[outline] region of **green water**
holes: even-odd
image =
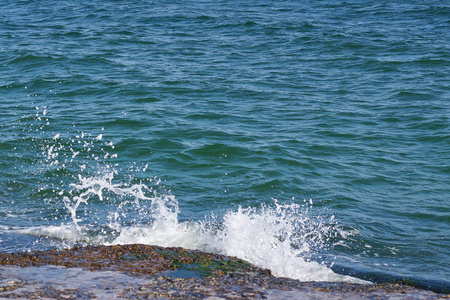
[[[442,1],[245,1],[114,1],[43,1],[3,1],[0,13],[0,251],[7,252],[112,242],[127,229],[149,226],[174,217],[181,225],[212,220],[218,233],[229,228],[223,217],[249,207],[250,222],[238,218],[234,224],[249,229],[263,215],[261,204],[276,211],[276,203],[301,206],[293,214],[278,210],[278,219],[267,225],[281,242],[292,239],[293,251],[307,260],[325,264],[335,271],[374,281],[406,279],[415,284],[449,292],[450,233],[450,138],[449,131],[450,6]],[[258,237],[257,230],[246,239],[229,243],[243,248],[269,238]],[[152,231],[121,239],[127,242],[154,242]],[[184,245],[168,231],[158,242]],[[141,187],[145,197],[125,189],[134,185]],[[165,216],[157,207],[159,199],[167,209]],[[72,214],[77,198],[82,200]],[[223,247],[212,243],[206,249]],[[76,223],[79,228],[65,231]],[[98,179],[83,183],[83,179]]]

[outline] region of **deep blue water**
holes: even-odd
[[[339,280],[297,261],[371,281],[403,281],[441,291],[450,292],[450,27],[450,4],[445,1],[267,1],[1,1],[0,28],[0,252],[6,252],[69,247],[75,245],[142,242],[196,248],[238,256],[272,269],[276,274],[306,280]]]

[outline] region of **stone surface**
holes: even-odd
[[[272,299],[450,299],[450,295],[441,295],[407,286],[390,284],[376,285],[363,285],[339,283],[307,283],[285,278],[277,278],[271,275],[270,271],[258,268],[237,258],[179,248],[166,248],[142,245],[121,245],[78,248],[59,251],[55,250],[28,253],[0,254],[0,298],[59,299],[111,299],[115,298],[134,299],[259,299],[263,298]]]

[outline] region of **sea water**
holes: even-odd
[[[450,292],[450,122],[450,5],[444,1],[185,1],[6,1],[1,2],[0,21],[0,252],[13,252],[72,247],[78,245],[104,245],[138,243],[185,247],[237,256],[280,275],[307,281],[381,282],[398,280],[441,291]]]

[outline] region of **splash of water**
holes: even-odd
[[[240,207],[236,210],[230,210],[221,218],[213,216],[208,220],[200,221],[178,222],[178,202],[172,194],[159,195],[154,189],[142,183],[130,185],[114,183],[114,173],[106,173],[103,177],[89,178],[79,176],[79,183],[70,185],[78,192],[72,199],[65,197],[64,201],[75,226],[60,228],[64,230],[75,230],[77,233],[65,234],[64,238],[80,239],[93,243],[106,245],[139,243],[163,246],[176,246],[213,252],[242,258],[260,267],[270,269],[274,275],[308,281],[338,281],[363,282],[350,277],[336,274],[323,263],[312,261],[311,254],[325,246],[333,231],[333,227],[326,224],[325,220],[319,216],[314,217],[309,214],[310,205],[280,204],[275,200],[273,206],[263,205],[258,208],[244,208]],[[107,201],[112,198],[121,199],[116,206],[112,206],[109,214],[107,226],[114,231],[96,231],[95,235],[77,214],[81,205],[88,205],[90,201]],[[138,208],[138,210],[127,210],[135,214],[140,214],[141,218],[129,222],[134,216],[125,216],[127,206]]]
[[[228,211],[223,218],[219,229],[211,230],[211,226],[207,227],[206,234],[202,235],[207,250],[238,257],[247,260],[260,267],[270,269],[274,275],[281,277],[287,277],[304,281],[338,281],[361,282],[357,279],[346,276],[336,274],[324,264],[313,261],[310,257],[317,249],[324,247],[331,233],[332,228],[324,223],[322,217],[312,217],[308,212],[309,206],[294,204],[280,204],[274,200],[274,206],[262,206],[258,208],[240,208],[236,211]]]
[[[239,207],[235,210],[229,210],[222,216],[211,216],[205,220],[180,222],[178,217],[180,213],[177,199],[168,191],[159,189],[160,179],[137,179],[134,175],[147,170],[148,164],[141,168],[134,166],[128,169],[134,174],[127,178],[119,177],[118,164],[108,162],[116,157],[113,143],[104,141],[103,134],[90,135],[80,132],[69,138],[68,134],[54,133],[41,148],[47,168],[52,171],[51,176],[62,177],[53,187],[52,197],[58,198],[68,213],[68,217],[59,225],[52,225],[21,230],[22,233],[44,236],[59,240],[61,247],[71,247],[77,244],[101,244],[106,245],[139,243],[163,246],[176,246],[213,252],[242,258],[260,267],[270,269],[274,275],[288,277],[305,281],[339,281],[362,282],[353,278],[336,274],[324,263],[314,259],[314,255],[328,246],[330,238],[338,232],[331,221],[319,216],[315,216],[310,212],[313,204],[281,204],[274,200],[273,204],[247,208]]]
[[[258,208],[241,208],[227,211],[223,217],[211,216],[208,220],[179,222],[178,217],[180,212],[176,198],[169,193],[160,194],[153,188],[143,183],[131,184],[115,183],[114,172],[106,172],[103,176],[91,177],[78,176],[78,182],[70,185],[72,189],[62,200],[70,215],[71,222],[57,226],[35,229],[34,234],[60,239],[63,246],[72,246],[76,244],[101,244],[106,245],[139,243],[163,246],[175,246],[212,252],[239,257],[260,267],[270,269],[275,276],[287,277],[307,281],[343,281],[360,283],[364,281],[334,273],[325,263],[314,261],[312,256],[326,246],[329,239],[336,231],[332,225],[328,225],[323,218],[309,214],[310,205],[286,204],[279,204],[276,200],[272,206],[264,205]],[[101,211],[108,210],[103,216],[92,212],[94,208],[85,209],[91,204],[98,202]]]

